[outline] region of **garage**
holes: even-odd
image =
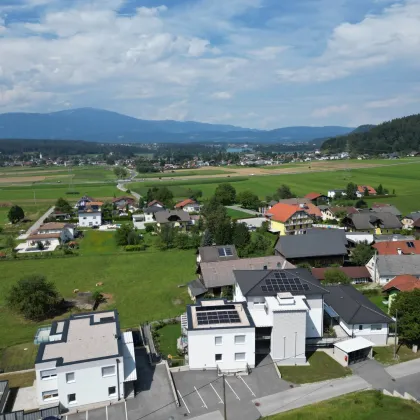
[[[333,353],[334,357],[338,362],[344,366],[348,366],[355,363],[360,362],[372,357],[372,350],[374,343],[362,337],[358,337],[335,343],[334,346]]]

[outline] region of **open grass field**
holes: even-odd
[[[238,210],[229,208],[227,208],[227,214],[234,220],[250,218],[254,217],[254,215]]]
[[[89,230],[84,233],[84,238],[80,242],[80,255],[84,256],[88,255],[109,254],[113,254],[119,252],[123,252],[116,244],[114,237],[115,232],[104,232],[97,230]]]
[[[342,366],[328,355],[320,350],[309,355],[308,358],[309,366],[283,366],[279,367],[283,379],[296,384],[300,384],[316,382],[344,377],[350,375],[351,375],[351,370]]]
[[[394,346],[382,347],[374,347],[373,351],[373,355],[376,360],[381,363],[385,365],[390,365],[415,359],[420,357],[420,352],[414,353],[411,348],[405,345],[397,345],[397,351],[398,359],[393,358]]]
[[[323,402],[265,418],[267,420],[362,420],[398,420],[402,419],[407,420],[414,420],[420,418],[420,405],[414,402],[392,397],[382,395],[380,391],[372,391],[357,392]]]
[[[234,171],[219,169],[207,169],[185,170],[177,170],[172,172],[156,173],[139,173],[136,178],[166,178],[187,176],[206,175],[213,175],[230,174]]]

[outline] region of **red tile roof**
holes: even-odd
[[[134,202],[135,200],[134,198],[126,196],[120,196],[122,197],[118,197],[112,200],[113,203],[118,202],[116,201],[124,200],[128,202]]]
[[[364,193],[366,187],[370,195],[374,195],[377,194],[376,190],[372,187],[368,185],[358,185],[357,188],[360,193]]]
[[[311,192],[309,193],[303,197],[306,198],[307,198],[311,200],[315,200],[320,197],[324,195],[323,194],[314,192]]]
[[[272,207],[267,213],[267,215],[272,215],[271,219],[275,221],[284,222],[290,219],[290,217],[294,214],[299,211],[303,211],[310,215],[321,217],[322,215],[320,209],[316,206],[310,203],[299,205],[301,204],[292,204],[278,203]]]
[[[193,204],[197,203],[193,200],[189,198],[190,199],[186,199],[180,202],[175,205],[175,208],[182,208],[187,205],[189,204]]]
[[[420,289],[420,280],[415,277],[411,275],[399,275],[389,282],[383,287],[383,290],[386,291],[394,288],[400,291],[412,291],[415,289]]]
[[[338,269],[344,273],[349,277],[352,279],[367,278],[371,278],[371,276],[369,272],[365,266],[359,266],[355,267],[337,267],[337,270]],[[324,280],[325,276],[325,271],[331,268],[312,268],[311,270],[314,277],[315,277],[319,280]]]
[[[379,255],[398,255],[398,249],[401,249],[402,254],[420,254],[420,240],[405,240],[403,241],[394,241],[380,242],[373,245],[373,247],[377,249]],[[414,246],[409,248],[408,243],[412,243]]]

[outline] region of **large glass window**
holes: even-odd
[[[112,376],[116,374],[116,371],[115,366],[105,366],[107,367],[102,367],[102,376],[105,377]]]

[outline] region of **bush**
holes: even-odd
[[[147,248],[148,247],[144,244],[141,244],[137,245],[129,245],[125,246],[125,251],[130,252],[141,251],[145,251]]]
[[[154,224],[146,224],[145,227],[146,233],[149,233],[154,232]]]

